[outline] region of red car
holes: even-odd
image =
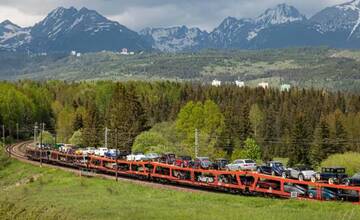
[[[183,167],[187,167],[191,166],[192,162],[192,160],[191,156],[178,156],[180,157],[176,158],[175,163],[176,166]]]

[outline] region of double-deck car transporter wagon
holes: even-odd
[[[315,200],[328,200],[349,201],[360,205],[360,187],[303,181],[296,180],[263,174],[257,172],[239,171],[231,171],[209,170],[188,168],[151,161],[128,161],[120,159],[119,160],[91,155],[86,156],[62,153],[62,152],[51,150],[43,150],[28,148],[26,154],[28,159],[63,166],[72,167],[78,169],[85,169],[114,175],[118,172],[118,175],[150,181],[183,185],[206,189],[210,189],[248,195],[259,195],[275,197],[304,199]]]

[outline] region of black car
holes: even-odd
[[[176,155],[173,153],[167,153],[163,154],[159,159],[159,162],[162,163],[171,164],[175,164],[176,159]]]
[[[344,172],[346,171],[345,168],[339,167],[323,167],[321,170],[321,172],[318,172],[311,177],[311,181],[313,182],[322,181],[328,181],[329,184],[332,184],[337,183],[337,184],[341,183],[344,179],[348,177],[346,173]]]
[[[217,170],[222,170],[226,169],[226,165],[230,162],[226,159],[222,158],[218,158],[218,160],[217,158],[213,164],[213,168]]]
[[[358,192],[353,190],[339,189],[337,193],[336,192],[337,198],[338,200],[345,201],[355,202],[359,202],[359,194]]]
[[[343,179],[342,183],[348,186],[360,186],[360,173],[357,173],[351,177]]]
[[[263,165],[257,167],[257,172],[274,176],[283,176],[286,171],[286,170],[284,166],[281,162],[275,161],[270,161]]]

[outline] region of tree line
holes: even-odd
[[[292,89],[286,92],[282,92],[276,89],[248,88],[241,88],[231,85],[216,87],[194,83],[181,83],[165,81],[159,82],[113,82],[107,81],[85,82],[73,82],[51,81],[46,82],[20,81],[12,83],[0,82],[0,124],[5,124],[7,140],[15,139],[19,130],[20,138],[29,138],[33,133],[35,123],[45,123],[47,131],[55,135],[58,142],[72,142],[78,145],[99,147],[104,145],[105,128],[108,128],[108,146],[130,151],[170,151],[194,155],[195,130],[198,130],[199,153],[219,157],[231,157],[238,154],[248,143],[260,145],[262,159],[267,160],[277,157],[288,157],[290,164],[300,163],[317,165],[332,154],[351,151],[360,152],[360,96],[355,94],[312,89]]]

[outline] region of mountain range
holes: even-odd
[[[60,7],[52,11],[41,21],[32,27],[22,28],[8,20],[0,23],[0,50],[5,51],[57,52],[67,52],[73,50],[84,52],[92,52],[105,50],[118,51],[124,47],[134,51],[147,50],[154,50],[168,52],[195,51],[207,48],[230,49],[253,49],[276,48],[310,46],[326,46],[338,48],[360,48],[360,0],[353,1],[325,8],[308,19],[294,7],[286,4],[280,4],[267,10],[256,18],[241,18],[227,17],[220,25],[210,32],[204,31],[195,27],[191,28],[184,26],[164,28],[146,28],[138,32],[133,31],[117,22],[108,19],[95,11],[84,8],[78,10],[72,7],[67,9]]]

